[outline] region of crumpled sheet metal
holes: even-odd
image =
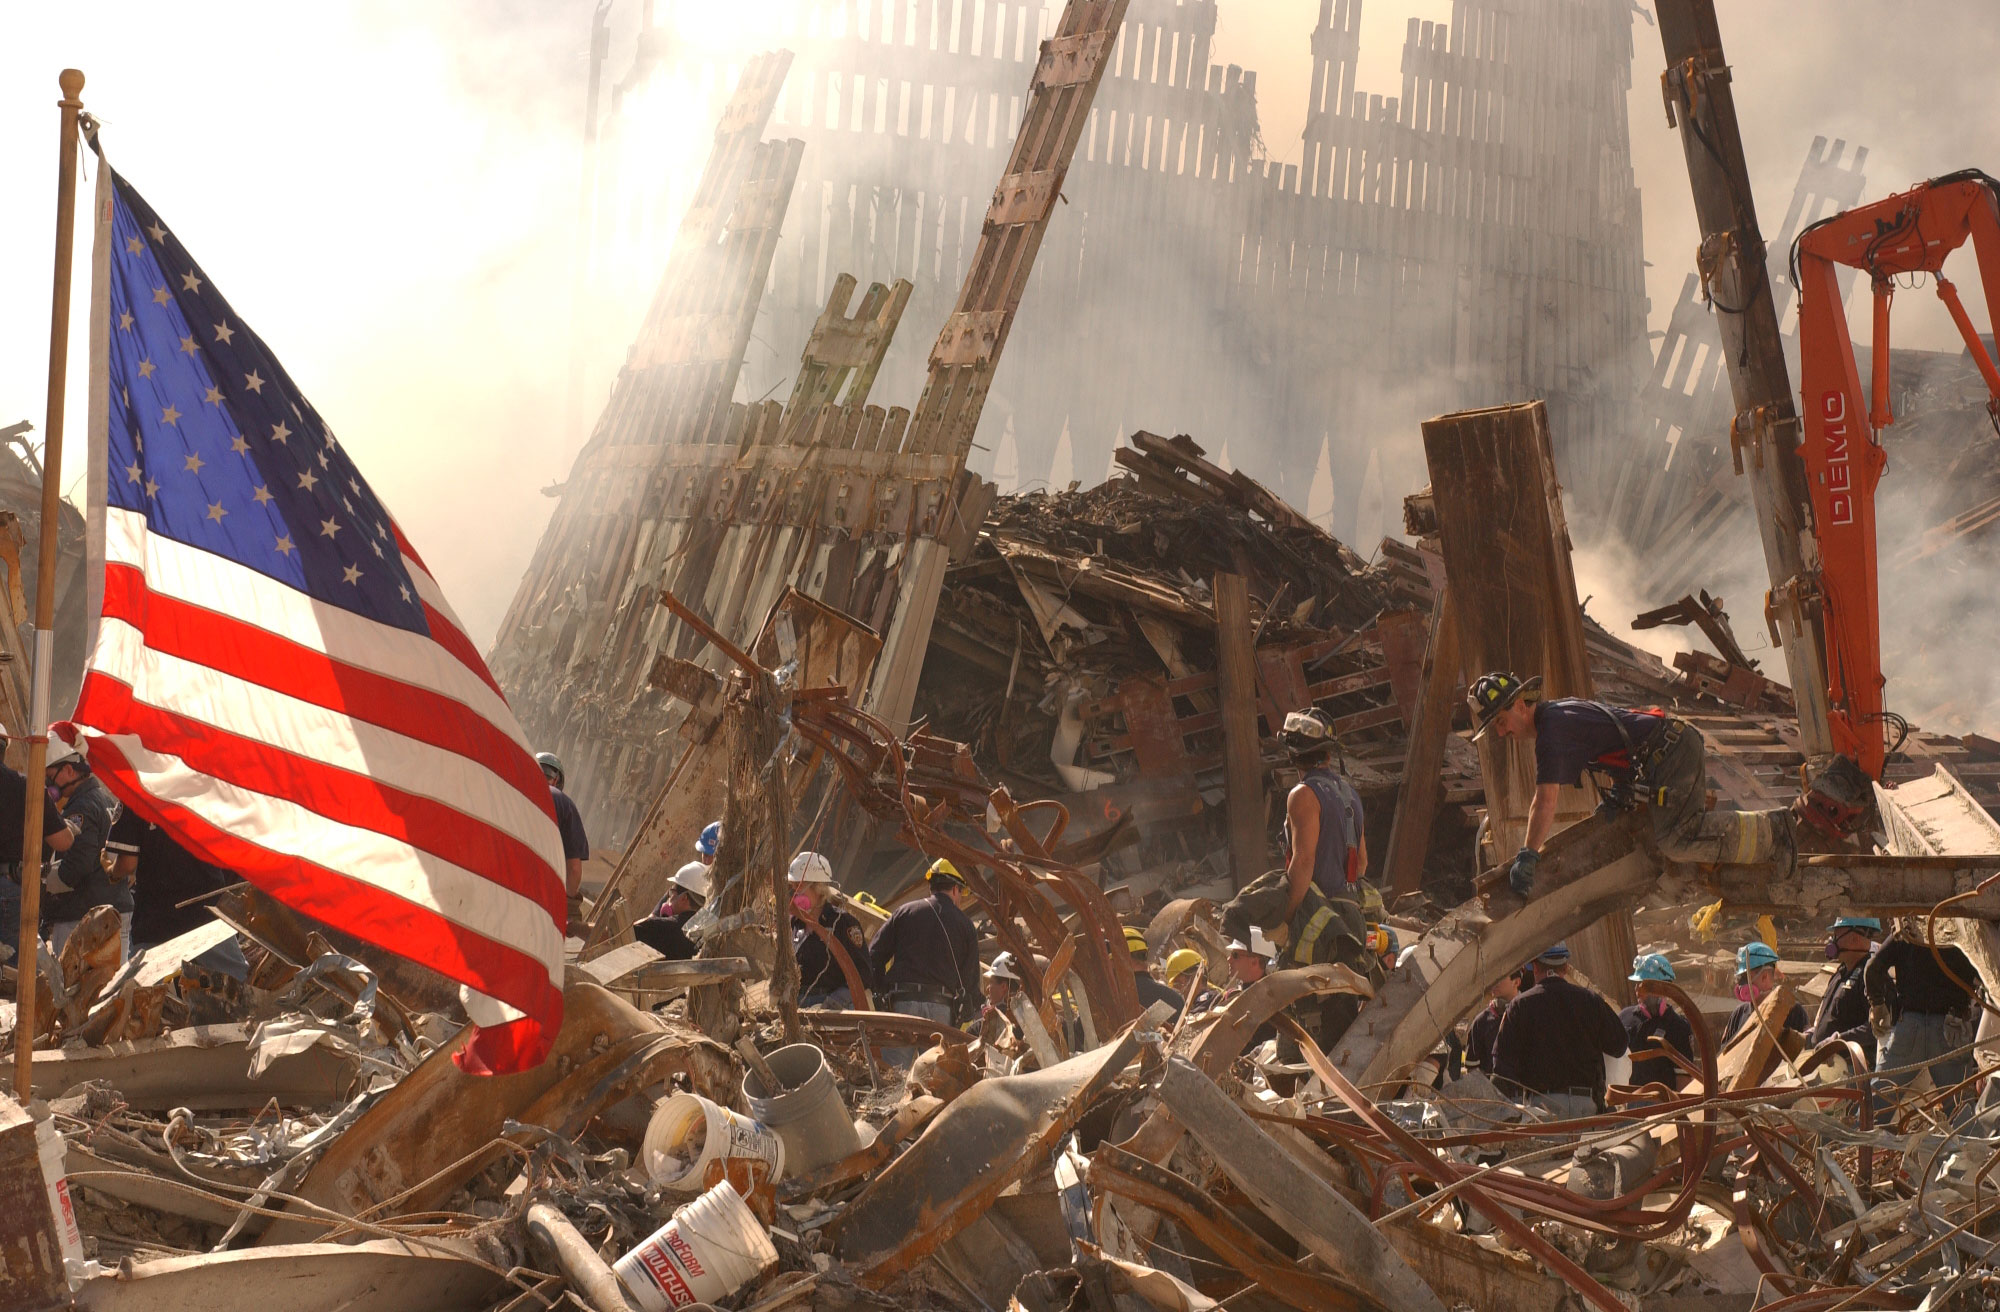
[[[1142,1045],[1141,1034],[1162,1025],[1172,1012],[1157,1003],[1117,1041],[1042,1071],[984,1080],[947,1107],[908,1150],[869,1184],[831,1228],[836,1256],[858,1268],[861,1284],[876,1289],[910,1268],[986,1212],[999,1193],[1021,1178],[1032,1164],[1046,1157],[1090,1105],[1125,1069]]]

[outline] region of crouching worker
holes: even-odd
[[[685,932],[686,923],[703,907],[710,888],[709,866],[699,861],[692,861],[680,868],[671,879],[672,889],[653,914],[638,921],[633,927],[634,938],[660,952],[667,960],[691,960],[697,955],[698,945]]]
[[[1356,902],[1327,898],[1309,884],[1295,910],[1286,912],[1292,891],[1286,871],[1280,868],[1253,880],[1222,908],[1223,933],[1235,942],[1250,943],[1254,930],[1260,930],[1277,957],[1272,968],[1280,970],[1319,964],[1342,964],[1376,984],[1382,977],[1379,964],[1367,949],[1368,930]],[[1335,1044],[1359,1012],[1363,999],[1350,994],[1327,994],[1296,1003],[1296,1017],[1324,1050]],[[1297,1056],[1288,1036],[1281,1036],[1280,1059],[1291,1061]]]
[[[788,877],[793,893],[791,905],[795,913],[793,944],[799,971],[799,1000],[802,1007],[850,1008],[856,1005],[849,979],[825,938],[813,930],[815,924],[840,944],[850,961],[861,986],[873,992],[872,966],[860,920],[831,901],[835,887],[830,864],[819,852],[799,852],[789,866]]]
[[[1596,780],[1600,794],[1599,817],[1612,821],[1633,810],[1647,813],[1654,842],[1668,856],[1687,861],[1738,864],[1790,861],[1793,843],[1790,812],[1707,811],[1705,742],[1697,728],[1659,708],[1629,709],[1578,698],[1541,699],[1541,676],[1522,679],[1508,672],[1493,672],[1476,678],[1467,694],[1477,741],[1490,732],[1503,738],[1531,740],[1534,746],[1536,784],[1523,845],[1508,867],[1509,886],[1517,896],[1530,897],[1542,847],[1554,828],[1560,788],[1581,785],[1586,772]]]
[[[1570,950],[1560,941],[1547,949],[1533,961],[1535,984],[1518,996],[1506,1010],[1495,1040],[1495,1078],[1498,1085],[1530,1108],[1544,1110],[1560,1120],[1587,1117],[1603,1109],[1606,1083],[1604,1059],[1624,1057],[1629,1049],[1626,1031],[1617,1013],[1600,995],[1569,980]]]

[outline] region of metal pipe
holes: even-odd
[[[540,1260],[553,1263],[564,1275],[578,1295],[596,1312],[633,1312],[616,1274],[559,1210],[545,1203],[534,1203],[527,1209],[526,1220],[528,1237]]]

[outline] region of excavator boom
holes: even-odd
[[[1931,277],[1988,385],[1996,427],[2000,427],[2000,370],[1973,325],[1954,286],[1941,275],[1944,258],[1971,239],[1990,318],[2000,303],[2000,203],[1993,178],[1969,172],[1932,180],[1895,196],[1833,216],[1801,233],[1794,250],[1794,275],[1799,288],[1802,444],[1818,556],[1814,581],[1824,621],[1830,728],[1834,751],[1853,760],[1870,779],[1881,779],[1886,753],[1885,727],[1899,721],[1885,711],[1881,654],[1875,489],[1888,464],[1881,433],[1894,423],[1890,374],[1889,309],[1898,280]],[[1837,280],[1842,266],[1868,273],[1874,297],[1871,387],[1864,392]]]

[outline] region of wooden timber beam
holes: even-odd
[[[1593,688],[1545,406],[1539,402],[1462,412],[1426,421],[1422,426],[1447,584],[1453,596],[1463,666],[1472,675],[1498,670],[1543,677],[1546,697],[1591,697]],[[1534,746],[1490,735],[1479,744],[1494,858],[1505,861],[1522,845],[1534,783]],[[1609,996],[1630,1001],[1629,966],[1635,950],[1630,908],[1610,908],[1603,924],[1581,929],[1571,946],[1582,972]],[[1558,811],[1557,827],[1587,816],[1595,803],[1581,788],[1565,787]]]
[[[1256,665],[1247,581],[1241,574],[1217,573],[1213,580],[1218,659],[1218,678],[1225,743],[1225,774],[1231,872],[1236,887],[1241,888],[1263,873],[1268,863],[1262,762],[1256,698]]]
[[[1419,891],[1435,812],[1443,794],[1442,765],[1462,677],[1456,612],[1449,586],[1439,589],[1432,620],[1430,645],[1424,660],[1416,710],[1407,734],[1408,748],[1388,848],[1379,878],[1394,896]]]

